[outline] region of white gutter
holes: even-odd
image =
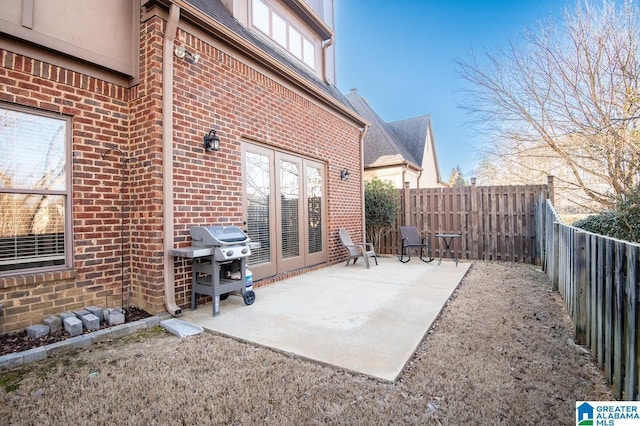
[[[173,264],[175,259],[169,253],[174,244],[174,218],[173,211],[174,207],[173,196],[173,58],[174,42],[180,14],[180,8],[172,3],[170,7],[164,38],[163,61],[162,106],[162,117],[163,185],[163,203],[162,208],[163,218],[164,300],[167,311],[174,316],[182,314],[182,309],[177,306],[175,299],[175,290]]]

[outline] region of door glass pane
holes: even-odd
[[[322,251],[322,177],[320,169],[313,167],[306,167],[307,194],[308,218],[308,235],[309,253],[316,253]]]
[[[268,156],[247,152],[246,155],[246,172],[247,220],[248,235],[254,243],[258,243],[260,248],[253,248],[249,263],[254,264],[265,263],[271,261],[271,251],[269,198],[270,194],[270,162]]]
[[[300,183],[299,166],[297,163],[281,160],[280,165],[280,182],[282,241],[282,258],[288,258],[295,257],[300,255],[299,229],[299,215]]]

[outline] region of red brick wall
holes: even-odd
[[[91,305],[119,306],[122,301],[140,307],[154,313],[164,311],[162,207],[162,60],[164,21],[155,16],[141,25],[141,58],[139,83],[130,89],[5,51],[0,51],[0,100],[31,106],[72,116],[74,267],[72,271],[0,278],[0,333],[21,329],[50,315]],[[202,56],[195,66],[174,56],[174,203],[175,245],[189,245],[189,227],[194,224],[242,224],[241,141],[249,140],[324,162],[327,166],[329,263],[340,262],[346,255],[337,238],[337,229],[347,227],[355,239],[360,239],[361,213],[359,130],[337,113],[326,109],[321,102],[288,87],[257,67],[250,67],[200,39],[179,31],[178,39],[184,40],[189,50]],[[190,266],[178,260],[175,264],[177,304],[188,307],[190,294]],[[212,127],[222,139],[220,152],[206,153],[203,148],[203,136]],[[124,229],[124,279],[121,270],[121,225]],[[122,173],[122,156],[115,150],[105,157],[100,156],[112,146],[121,151],[127,161]],[[346,167],[352,173],[348,181],[340,181],[339,171]],[[124,225],[121,221],[121,179],[124,183]]]
[[[0,333],[21,329],[40,321],[46,316],[95,304],[112,306],[120,304],[120,174],[119,160],[113,156],[102,159],[100,154],[113,144],[125,151],[128,139],[129,115],[128,92],[125,88],[40,61],[18,55],[6,50],[0,50],[0,100],[11,103],[72,116],[72,152],[74,259],[74,270],[61,272],[29,274],[0,279],[0,304],[4,305],[0,313]]]
[[[355,239],[359,239],[361,234],[362,203],[360,185],[360,154],[359,143],[360,131],[340,117],[278,82],[274,78],[244,64],[202,40],[180,31],[177,38],[183,40],[188,51],[202,55],[200,61],[194,65],[182,60],[174,60],[175,73],[174,98],[175,200],[176,244],[190,245],[189,227],[194,224],[242,224],[241,141],[252,141],[265,144],[276,149],[319,160],[327,164],[329,262],[334,263],[343,259],[346,253],[337,236],[339,227],[347,227]],[[184,307],[189,306],[189,268],[176,261],[177,302]],[[203,136],[210,129],[215,129],[221,140],[220,152],[203,152]],[[339,176],[340,169],[347,167],[351,173],[349,181],[341,181]]]

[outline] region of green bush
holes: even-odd
[[[620,227],[617,211],[606,211],[596,215],[592,215],[573,223],[573,226],[580,228],[593,233],[615,237]]]
[[[384,234],[392,229],[399,206],[399,197],[398,190],[394,187],[392,182],[388,180],[382,181],[376,177],[365,182],[365,207],[366,235],[367,241],[371,241],[374,245],[378,253],[380,249],[381,238]]]
[[[636,186],[633,190],[626,194],[615,206],[614,210],[605,211],[597,215],[593,215],[581,220],[575,222],[573,226],[583,229],[587,231],[628,241],[635,242],[640,242],[640,186]]]

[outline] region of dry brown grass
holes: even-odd
[[[558,295],[550,291],[544,274],[527,265],[476,262],[456,293],[395,384],[385,383],[219,336],[205,334],[183,339],[157,330],[76,353],[68,353],[41,363],[0,373],[0,419],[7,424],[127,424],[153,425],[180,424],[274,424],[283,425],[350,424],[450,424],[575,424],[575,400],[612,400],[612,395],[589,355],[572,344],[570,323]]]

